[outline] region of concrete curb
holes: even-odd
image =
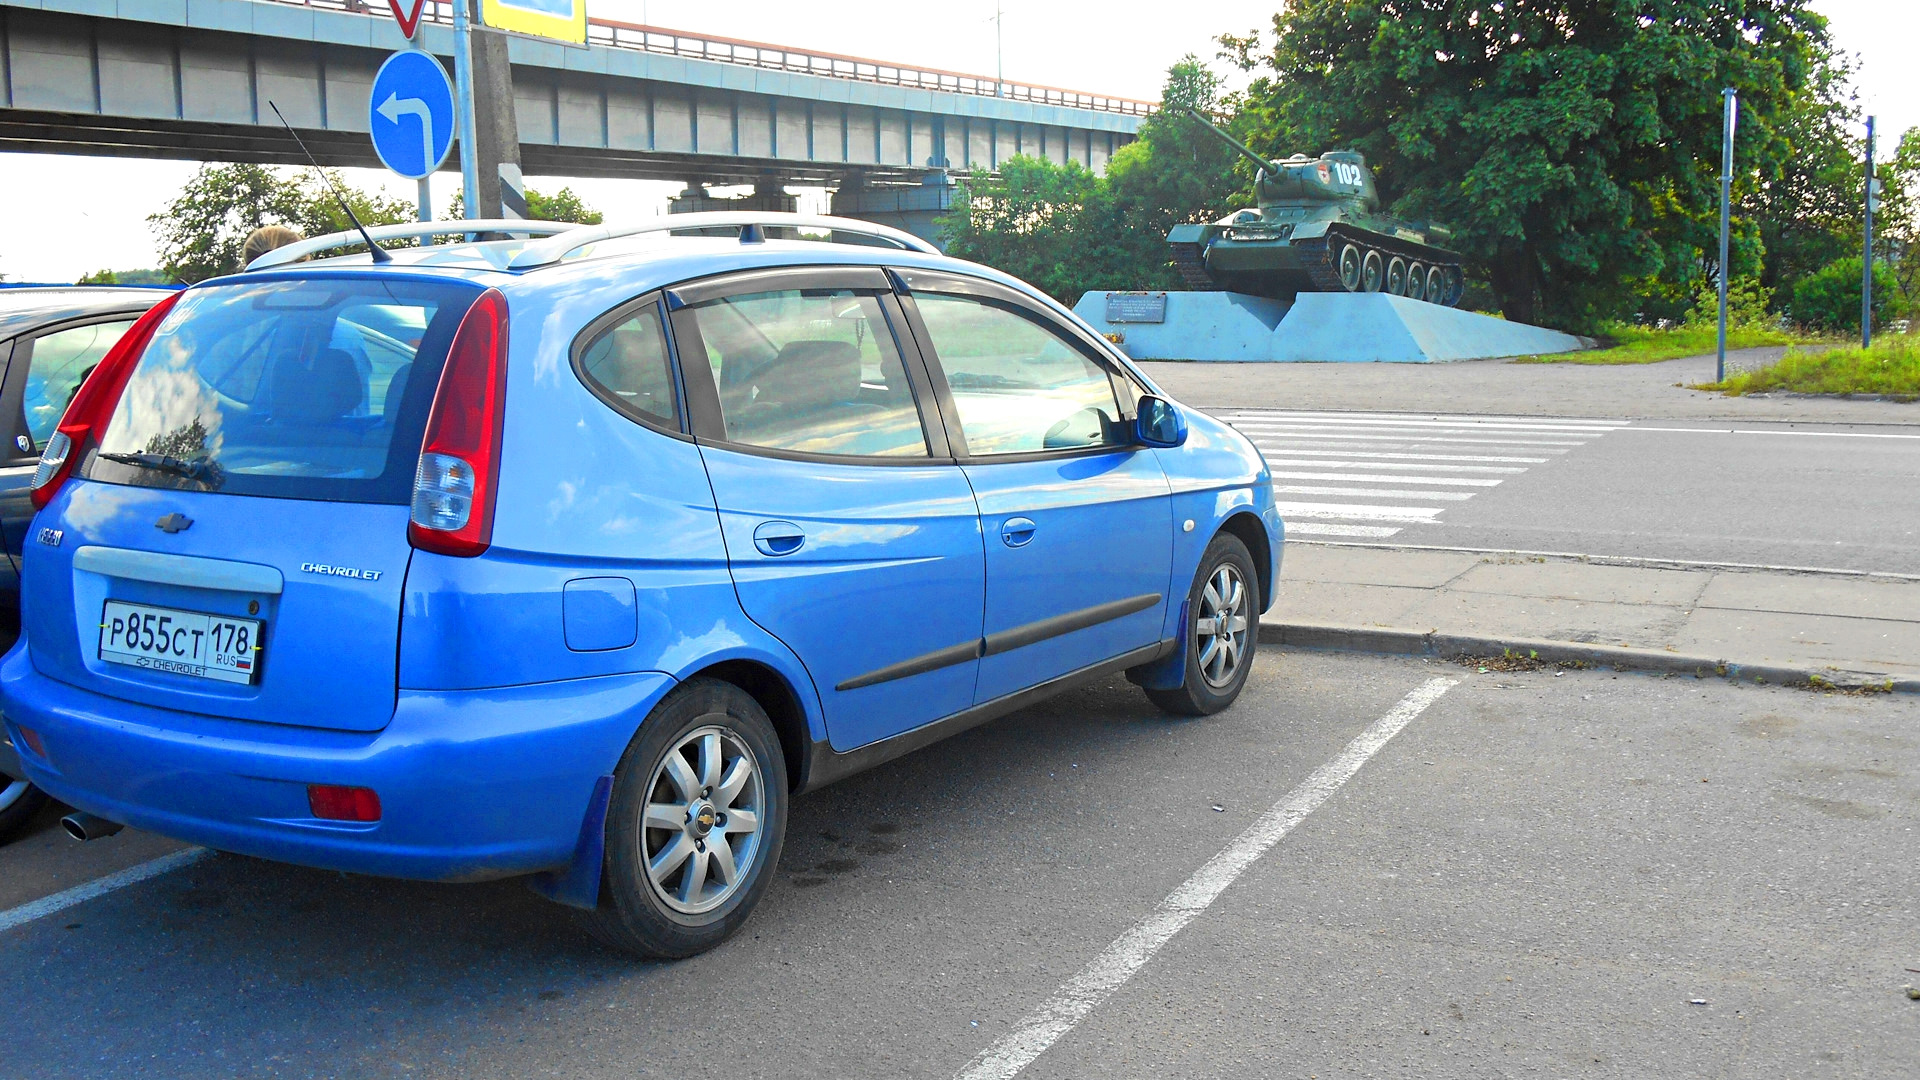
[[[1344,625],[1261,622],[1259,636],[1260,643],[1312,648],[1440,657],[1527,655],[1549,663],[1575,663],[1626,670],[1718,677],[1765,684],[1828,687],[1843,689],[1874,688],[1903,693],[1920,693],[1920,675],[1875,672],[1821,667],[1751,663],[1674,653],[1661,650],[1549,640],[1425,632],[1406,629]]]

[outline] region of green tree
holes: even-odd
[[[1791,314],[1795,321],[1816,329],[1840,332],[1857,332],[1860,328],[1863,274],[1861,258],[1856,255],[1841,258],[1798,281],[1793,288]],[[1876,260],[1874,271],[1874,289],[1872,301],[1872,316],[1876,327],[1882,325],[1896,307],[1900,297],[1893,270]]]
[[[265,224],[287,225],[309,237],[342,231],[352,226],[330,190],[309,170],[300,170],[292,179],[269,167],[248,164],[203,164],[166,209],[147,218],[157,240],[162,262],[161,273],[189,283],[239,271],[241,250],[247,235]],[[364,225],[410,221],[414,216],[408,203],[351,188],[330,174]]]
[[[173,284],[173,279],[160,270],[150,269],[141,269],[117,271],[104,269],[80,277],[75,284],[92,285],[156,285]]]
[[[1250,204],[1251,172],[1235,171],[1242,159],[1183,110],[1189,108],[1217,116],[1236,104],[1222,96],[1223,79],[1190,54],[1171,67],[1162,93],[1162,108],[1143,122],[1136,141],[1118,149],[1107,166],[1105,181],[1112,193],[1115,236],[1136,276],[1128,288],[1179,287],[1164,238],[1175,224],[1213,221]]]
[[[978,168],[960,181],[952,207],[940,221],[949,254],[992,266],[1028,281],[1068,305],[1087,289],[1135,287],[1118,283],[1113,250],[1103,250],[1099,226],[1114,221],[1110,196],[1098,177],[1076,162],[1064,164],[1026,156],[1018,156],[1002,161],[997,175]]]
[[[1180,287],[1164,237],[1174,224],[1215,219],[1247,204],[1248,179],[1235,171],[1233,153],[1183,112],[1167,106],[1144,121],[1136,141],[1116,150],[1103,178],[1078,165],[1019,156],[1002,163],[997,175],[979,169],[962,179],[952,210],[940,222],[949,253],[1000,268],[1072,305],[1085,291]],[[1165,106],[1184,105],[1217,114],[1234,106],[1221,92],[1222,79],[1189,55],[1170,68],[1162,99]]]
[[[1247,97],[1257,127],[1273,145],[1312,151],[1348,146],[1366,153],[1388,206],[1406,217],[1428,217],[1454,225],[1457,245],[1488,279],[1507,318],[1580,328],[1632,309],[1637,282],[1653,276],[1683,282],[1699,274],[1704,254],[1716,249],[1721,86],[1736,87],[1743,101],[1738,170],[1745,176],[1772,175],[1791,151],[1781,129],[1807,94],[1827,41],[1825,18],[1808,10],[1808,0],[1555,0],[1297,0],[1274,18],[1276,41]],[[1742,220],[1732,270],[1739,277],[1756,271],[1761,250],[1752,221]]]
[[[582,199],[568,187],[563,187],[556,194],[548,195],[530,187],[526,189],[529,218],[536,220],[574,223],[592,225],[603,223],[603,214]],[[456,192],[449,206],[449,219],[458,219],[464,215],[464,195]]]
[[[188,181],[168,208],[147,218],[158,242],[163,271],[190,283],[237,271],[243,242],[253,230],[269,223],[296,226],[305,208],[297,188],[281,179],[271,168],[249,164],[203,164]]]

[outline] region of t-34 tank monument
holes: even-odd
[[[1256,208],[1238,211],[1216,223],[1176,225],[1167,237],[1175,266],[1190,287],[1285,299],[1303,291],[1385,292],[1448,306],[1457,305],[1465,285],[1460,254],[1434,245],[1451,237],[1445,228],[1382,215],[1373,176],[1359,152],[1332,150],[1315,159],[1299,154],[1277,162],[1262,157],[1190,108],[1185,112],[1256,166]]]
[[[1440,245],[1451,237],[1444,227],[1383,215],[1373,176],[1360,153],[1344,149],[1269,161],[1189,108],[1188,114],[1256,166],[1255,206],[1209,224],[1178,224],[1167,237],[1175,267],[1192,292],[1085,293],[1074,309],[1137,359],[1427,362],[1573,351],[1589,344],[1573,335],[1453,309],[1465,292],[1461,255]]]

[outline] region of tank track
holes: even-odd
[[[1317,240],[1300,242],[1295,246],[1305,249],[1312,245],[1320,249],[1319,257],[1303,259],[1317,291],[1345,292],[1338,275],[1338,252],[1347,241],[1378,250],[1388,257],[1398,255],[1408,260],[1452,270],[1458,280],[1464,280],[1464,268],[1457,254],[1425,245],[1414,244],[1389,237],[1343,229],[1336,226],[1328,230],[1326,236]],[[1443,306],[1456,306],[1460,298],[1457,286],[1456,294],[1445,301]]]
[[[1172,249],[1172,262],[1184,281],[1190,287],[1206,290],[1216,289],[1220,287],[1207,272],[1198,244],[1188,243],[1176,243],[1170,245]]]

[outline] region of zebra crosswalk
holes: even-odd
[[[1291,536],[1384,540],[1411,526],[1439,523],[1440,514],[1629,423],[1625,421],[1482,416],[1242,409],[1215,411],[1215,415],[1244,433],[1260,448],[1272,473],[1276,501]]]

